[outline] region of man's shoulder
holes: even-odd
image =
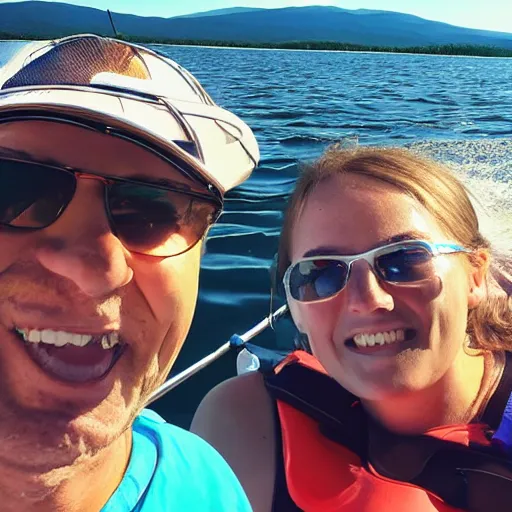
[[[190,463],[191,457],[219,459],[223,461],[217,451],[213,449],[211,445],[195,434],[182,428],[167,422],[155,412],[145,408],[136,418],[133,425],[133,431],[138,434],[150,439],[153,444],[157,445],[158,450],[160,455],[172,455],[175,462],[182,456]]]
[[[228,510],[247,512],[251,510],[240,484],[228,464],[214,448],[198,436],[181,428],[166,422],[152,410],[143,410],[133,424],[134,443],[139,436],[143,436],[145,442],[149,441],[156,447],[157,459],[149,495],[154,495],[187,509],[194,510],[199,507],[203,510]]]

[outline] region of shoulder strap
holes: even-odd
[[[290,363],[285,366],[276,374],[264,374],[265,385],[271,397],[286,403],[317,421],[322,434],[343,445],[365,459],[367,443],[366,417],[361,407],[355,407],[359,402],[358,398],[343,388],[333,379],[325,374],[298,363]]]
[[[426,490],[441,498],[444,502],[461,510],[472,512],[509,512],[512,501],[512,463],[500,453],[483,446],[478,446],[471,443],[471,429],[477,430],[481,425],[474,424],[469,426],[470,445],[468,446],[442,438],[432,437],[428,435],[412,436],[403,436],[392,433],[375,424],[370,423],[369,447],[368,460],[369,464],[379,475],[395,481],[409,483]]]
[[[287,484],[283,450],[281,424],[276,400],[272,400],[273,404],[273,410],[275,438],[276,447],[275,452],[275,469],[274,492],[272,504],[272,512],[301,512],[301,510],[293,501],[288,490]]]
[[[512,352],[507,351],[505,354],[506,358],[503,373],[497,388],[486,407],[482,416],[482,422],[485,423],[491,427],[491,429],[496,430],[500,424],[505,408],[512,391]]]
[[[265,375],[273,373],[274,368],[282,362],[290,353],[289,351],[284,351],[269,349],[249,343],[245,343],[244,348],[259,359],[259,372]]]

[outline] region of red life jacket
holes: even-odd
[[[383,429],[369,420],[356,397],[345,390],[329,376],[314,357],[302,351],[296,351],[265,376],[266,387],[277,403],[282,435],[284,462],[288,492],[297,506],[307,512],[453,512],[460,511],[483,512],[512,512],[512,462],[489,442],[489,424],[452,425],[433,429],[420,436],[399,436]],[[501,388],[500,418],[504,408],[503,397],[510,395],[510,379],[502,379]],[[512,366],[507,358],[506,376],[510,377]]]

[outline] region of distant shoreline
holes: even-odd
[[[277,50],[282,51],[297,52],[308,51],[313,53],[317,52],[330,53],[354,53],[371,54],[394,55],[403,55],[432,56],[462,58],[466,57],[477,58],[512,58],[500,55],[478,55],[458,54],[438,53],[404,52],[381,50],[377,51],[373,50],[339,50],[323,49],[325,50],[295,48],[291,49],[287,48],[274,48],[243,46],[245,47],[207,45],[163,43],[138,43],[140,44],[149,44],[167,46],[185,47],[194,48],[222,49],[227,50],[248,50],[271,51]]]
[[[279,43],[261,43],[232,41],[190,40],[138,37],[118,34],[118,38],[135,43],[150,44],[162,44],[180,46],[220,47],[224,48],[290,50],[334,51],[349,52],[409,54],[426,55],[462,56],[481,57],[512,57],[512,50],[490,46],[483,46],[464,44],[452,44],[406,47],[394,47],[362,45],[324,41],[295,41]],[[39,37],[28,35],[10,34],[0,32],[0,40],[29,40],[52,39],[65,36],[63,34],[45,37]]]

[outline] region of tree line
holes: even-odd
[[[328,41],[296,41],[273,43],[247,42],[214,40],[197,40],[162,38],[152,38],[141,36],[132,36],[118,33],[117,37],[127,41],[145,44],[161,44],[242,48],[288,49],[297,50],[336,51],[404,53],[415,54],[449,55],[491,57],[512,57],[512,50],[493,46],[486,46],[467,44],[441,44],[437,45],[405,47],[365,45]],[[27,34],[21,35],[0,32],[0,39],[7,40],[17,39],[27,40],[50,39],[54,37],[62,37],[63,33],[52,37],[44,37]]]

